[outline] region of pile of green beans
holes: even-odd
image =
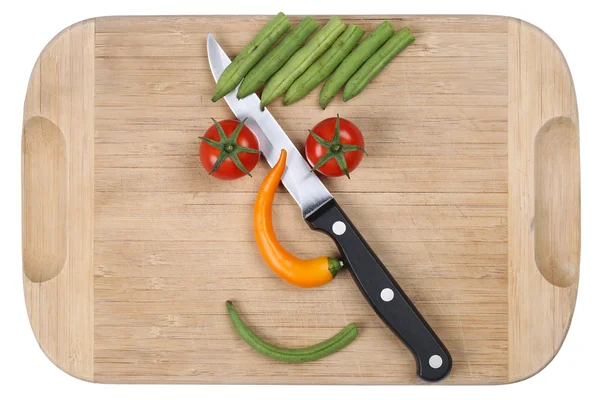
[[[390,21],[384,21],[357,46],[365,31],[353,23],[347,27],[338,17],[332,17],[324,27],[317,31],[318,25],[312,17],[306,17],[299,23],[270,51],[269,50],[285,33],[292,26],[284,13],[279,13],[275,18],[265,25],[252,41],[248,44],[225,70],[218,81],[212,99],[216,101],[235,89],[241,82],[237,94],[238,100],[258,91],[264,85],[260,106],[264,107],[280,96],[285,94],[284,105],[289,105],[302,99],[324,80],[325,82],[319,96],[319,104],[324,109],[344,86],[342,100],[348,101],[362,92],[365,88],[385,67],[396,56],[416,39],[406,26],[395,32]]]

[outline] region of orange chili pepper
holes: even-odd
[[[343,262],[324,256],[309,260],[301,259],[289,253],[277,240],[272,222],[272,205],[276,190],[279,184],[285,168],[287,152],[282,149],[280,159],[268,174],[262,183],[257,195],[254,208],[254,232],[258,247],[264,259],[271,269],[287,282],[306,288],[318,286],[327,283],[332,280],[343,266]]]

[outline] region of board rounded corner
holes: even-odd
[[[26,289],[25,304],[30,328],[33,334],[33,336],[39,348],[43,354],[52,364],[54,366],[66,374],[74,378],[85,382],[94,383],[93,374],[89,373],[87,369],[77,368],[73,362],[77,357],[72,356],[61,361],[58,355],[53,353],[50,347],[53,344],[49,341],[45,343],[41,336],[40,329],[36,329],[33,318],[35,317],[32,307],[31,301],[28,300],[27,292],[31,289],[31,285],[42,285],[31,281],[23,273],[23,282]]]
[[[92,17],[75,22],[65,27],[55,34],[44,46],[38,55],[36,61],[36,65],[48,50],[49,51],[56,42],[60,40],[63,36],[67,35],[74,30],[83,29],[90,25],[94,25],[97,19],[96,17]]]
[[[528,380],[536,376],[546,369],[553,361],[556,357],[560,351],[568,334],[572,320],[572,314],[567,327],[566,327],[560,343],[552,354],[548,355],[550,356],[534,368],[518,376],[513,377],[509,377],[507,385],[517,384],[524,381]]]
[[[88,376],[85,372],[78,370],[74,369],[70,369],[66,363],[61,363],[56,356],[51,355],[50,351],[42,344],[38,335],[31,325],[30,325],[39,348],[43,354],[51,363],[55,367],[67,375],[75,379],[88,383],[95,383],[92,375]]]
[[[57,33],[44,45],[36,58],[30,73],[28,82],[27,91],[25,98],[25,110],[26,112],[28,102],[32,100],[30,98],[30,93],[36,86],[36,73],[39,74],[40,64],[42,59],[48,52],[52,50],[55,45],[63,36],[67,35],[76,30],[84,30],[89,26],[95,26],[96,19],[98,18],[95,17],[89,18],[78,21],[64,28]],[[23,126],[28,118],[25,111]]]
[[[556,51],[560,59],[565,71],[568,75],[571,85],[571,90],[575,93],[575,88],[569,64],[561,48],[551,35],[543,29],[529,21],[509,16],[507,18],[509,25],[513,24],[519,26],[520,34],[539,34],[547,44],[548,42],[552,50]]]

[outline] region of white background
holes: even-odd
[[[0,328],[0,398],[20,398],[24,396],[69,399],[85,396],[86,400],[140,396],[150,399],[169,397],[202,398],[256,396],[268,399],[345,396],[387,399],[396,398],[433,398],[490,399],[516,397],[564,398],[570,396],[597,398],[596,381],[600,364],[597,284],[599,280],[598,258],[599,234],[599,154],[598,103],[600,65],[598,61],[598,18],[591,1],[492,1],[470,0],[364,1],[304,0],[292,2],[250,0],[190,1],[163,0],[159,2],[112,0],[84,1],[24,1],[5,1],[1,15],[0,98],[1,131],[5,143],[0,147],[2,168],[1,246],[4,261],[0,283],[1,314]],[[294,14],[489,14],[512,16],[526,20],[545,30],[561,48],[570,66],[577,93],[580,117],[582,185],[582,248],[580,288],[572,326],[561,351],[550,365],[538,375],[524,382],[502,386],[449,387],[363,386],[307,386],[121,385],[95,385],[77,380],[58,370],[41,352],[30,329],[23,298],[21,264],[20,155],[23,103],[31,69],[44,45],[60,30],[79,20],[103,15],[184,14],[274,14],[279,11]],[[588,392],[576,395],[575,388]]]

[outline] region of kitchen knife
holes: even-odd
[[[260,148],[268,163],[272,166],[279,160],[281,149],[286,149],[288,155],[286,169],[282,178],[283,184],[301,208],[302,216],[312,229],[323,231],[334,240],[342,256],[344,263],[350,270],[355,282],[372,307],[389,328],[400,338],[413,353],[417,362],[417,375],[425,381],[439,381],[447,376],[452,366],[452,359],[446,348],[354,226],[330,193],[318,178],[266,107],[261,112],[260,101],[256,93],[239,100],[236,96],[239,87],[223,98],[240,121],[246,119],[246,124],[258,137]],[[208,59],[215,82],[231,61],[210,33],[207,42]]]

